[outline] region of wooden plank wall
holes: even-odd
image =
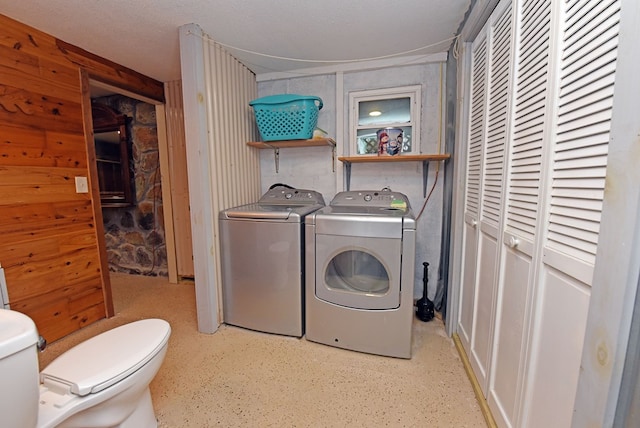
[[[92,132],[85,124],[90,122],[88,100],[87,76],[137,92],[163,102],[162,84],[76,48],[0,14],[0,264],[4,267],[11,308],[29,315],[35,322],[41,334],[50,342],[113,313],[106,261],[102,259],[104,240],[99,200],[93,193],[75,193],[75,177],[88,177],[93,189],[96,182],[92,145]]]
[[[187,163],[186,154],[186,144],[184,124],[184,112],[182,94],[182,84],[180,80],[176,81],[165,82],[167,132],[169,143],[169,170],[173,210],[173,225],[175,237],[176,254],[178,275],[184,278],[194,278],[193,247],[192,243],[189,196],[188,179],[186,167]]]

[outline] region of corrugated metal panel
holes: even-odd
[[[257,86],[254,73],[227,52],[218,44],[210,40],[204,40],[205,81],[207,86],[207,100],[209,139],[211,157],[210,162],[211,168],[213,212],[217,213],[227,208],[256,201],[260,195],[260,171],[258,151],[246,145],[247,141],[255,141],[257,137],[254,115],[249,102],[257,97]],[[216,268],[216,282],[221,285],[220,246],[219,239],[214,240],[214,253]],[[219,235],[219,225],[217,219],[214,224],[214,232],[216,239]]]

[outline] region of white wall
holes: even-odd
[[[336,157],[350,155],[348,112],[349,92],[422,84],[421,154],[437,153],[438,148],[444,146],[442,125],[444,113],[442,106],[442,94],[444,90],[445,62],[428,62],[422,64],[388,67],[371,70],[342,72],[296,77],[258,82],[259,97],[283,93],[293,93],[318,96],[322,98],[324,106],[319,115],[318,126],[338,141]],[[343,164],[336,160],[336,172],[332,171],[330,148],[322,147],[281,149],[279,173],[275,173],[274,154],[269,150],[262,150],[260,155],[261,173],[261,185],[264,192],[273,183],[282,182],[298,188],[312,189],[321,192],[327,205],[336,193],[347,189],[342,179]],[[424,204],[422,162],[401,163],[368,163],[352,165],[350,190],[379,190],[385,187],[406,194],[409,198],[414,212],[417,216]],[[436,187],[418,223],[414,292],[414,297],[419,298],[422,294],[423,261],[429,262],[429,297],[433,298],[437,285],[440,246],[442,211],[442,185],[443,173],[441,169]],[[428,175],[427,194],[433,184],[438,165],[431,162]]]

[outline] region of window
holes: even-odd
[[[392,152],[390,148],[388,154],[416,153],[420,150],[421,86],[415,86],[351,92],[349,96],[350,116],[350,139],[352,143],[351,152],[357,155],[378,155],[387,148],[379,143],[386,143],[386,139],[393,134],[402,144]]]

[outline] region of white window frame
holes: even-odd
[[[349,137],[349,150],[352,156],[377,156],[374,154],[358,154],[357,147],[358,136],[358,131],[362,129],[393,127],[410,127],[412,131],[411,136],[411,150],[408,152],[403,152],[400,154],[415,154],[420,153],[420,140],[421,132],[420,125],[422,114],[421,108],[422,104],[422,89],[421,85],[408,86],[361,91],[349,92],[349,128],[350,132]],[[410,98],[410,121],[401,123],[381,123],[379,126],[375,124],[371,124],[359,126],[358,122],[359,114],[359,107],[361,102],[394,99],[397,98]]]

